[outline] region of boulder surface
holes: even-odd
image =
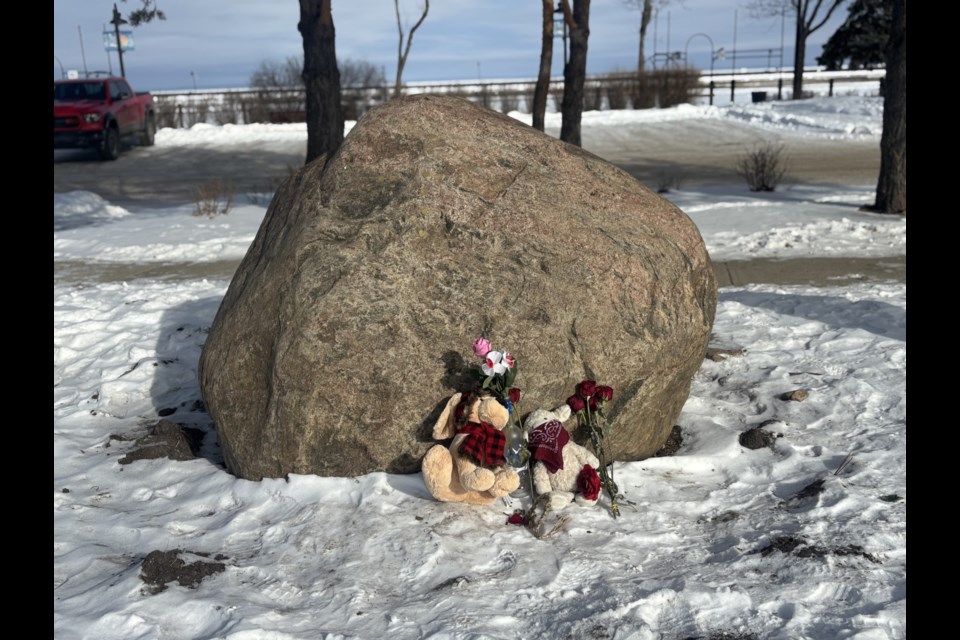
[[[580,380],[591,379],[615,389],[606,411],[612,428],[605,442],[609,460],[628,461],[650,457],[667,441],[707,349],[717,302],[716,276],[698,228],[680,209],[609,162],[510,118],[460,98],[419,95],[393,100],[366,113],[335,154],[306,165],[281,186],[226,293],[202,351],[199,373],[203,398],[214,421],[229,471],[248,480],[299,474],[354,476],[375,471],[415,473],[432,442],[431,429],[449,395],[472,387],[471,370],[480,363],[470,348],[480,334],[517,358],[522,412],[562,404]],[[574,433],[574,440],[586,444],[585,434]]]

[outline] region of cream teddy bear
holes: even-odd
[[[552,411],[539,409],[530,413],[524,422],[529,441],[529,447],[534,461],[533,472],[534,487],[538,495],[547,495],[550,509],[556,511],[562,509],[574,501],[583,506],[591,506],[597,503],[600,491],[599,478],[596,471],[599,467],[599,460],[589,449],[572,441],[563,423],[571,416],[571,408],[565,404]],[[581,490],[582,485],[588,487],[586,496]],[[580,480],[581,473],[585,478]]]
[[[507,466],[504,454],[506,439],[502,431],[509,421],[509,410],[488,392],[453,394],[433,428],[433,437],[438,440],[454,438],[448,448],[438,443],[428,451],[422,462],[422,474],[425,485],[435,499],[446,502],[461,502],[471,504],[490,504],[516,490],[520,482],[517,471]]]

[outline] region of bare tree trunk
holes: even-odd
[[[893,0],[891,31],[887,46],[886,76],[884,82],[884,99],[883,128],[881,140],[881,164],[874,210],[883,213],[906,214],[906,47],[905,0]]]
[[[810,35],[824,26],[836,10],[846,2],[846,0],[788,0],[789,4],[796,12],[795,50],[794,55],[793,99],[803,99],[803,78],[806,42]],[[758,0],[758,5],[770,7],[786,7],[781,3],[770,3],[765,0]],[[773,15],[768,7],[768,15]]]
[[[533,99],[532,112],[532,124],[534,128],[543,132],[545,128],[545,114],[551,76],[554,34],[553,9],[552,0],[542,0],[543,11],[542,32],[542,42],[539,71]]]
[[[798,6],[797,11],[794,58],[794,70],[792,86],[792,99],[798,100],[803,98],[803,79],[805,52],[805,46],[807,37],[805,19]]]
[[[399,0],[395,0],[396,15],[399,35],[398,46],[398,60],[396,77],[393,98],[400,97],[402,89],[402,75],[411,46],[414,33],[424,21],[427,16],[429,9],[429,0],[425,0],[425,4],[423,12],[420,18],[412,28],[407,36],[405,50],[404,47],[404,35],[399,7]]]
[[[589,18],[590,0],[574,0],[572,13],[568,0],[561,0],[570,39],[570,59],[564,66],[564,91],[561,108],[562,116],[560,140],[582,147],[581,136],[581,121],[582,117],[589,31]]]
[[[645,69],[645,42],[647,29],[653,14],[653,0],[644,0],[642,10],[639,37],[639,46],[638,69],[638,73],[643,73]]]
[[[335,31],[331,10],[331,0],[300,0],[300,20],[297,27],[302,36],[304,53],[303,79],[306,91],[307,150],[306,164],[326,154],[333,154],[343,141],[344,117],[342,109],[340,79],[335,50]]]

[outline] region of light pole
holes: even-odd
[[[78,33],[81,52],[84,70],[85,77],[88,76],[88,72],[83,41],[80,25],[78,25]]]
[[[689,37],[686,43],[684,51],[684,61],[688,62],[688,55],[687,53],[690,42],[696,37],[700,36],[706,38],[710,45],[710,54],[711,58],[710,67],[710,75],[713,76],[713,64],[716,57],[716,52],[714,48],[714,44],[711,37],[704,33],[695,33]]]
[[[684,59],[685,63],[688,61],[687,52],[690,43],[696,36],[701,36],[707,39],[710,45],[710,68],[709,103],[712,107],[714,98],[714,83],[713,79],[714,67],[714,62],[725,57],[725,48],[715,49],[714,44],[711,37],[705,33],[695,33],[689,37],[686,43],[684,53]]]
[[[54,55],[54,57],[60,69],[61,75],[61,79],[64,79],[66,76],[66,74],[63,66],[62,63],[56,55]]]
[[[196,75],[194,71],[191,71],[190,73],[192,80],[194,92],[197,88],[196,78]]]
[[[115,35],[118,53],[120,67],[121,77],[125,77],[125,72],[123,58],[123,50],[120,35],[120,25],[129,23],[123,19],[115,3],[113,6],[113,14],[111,22],[114,26]]]
[[[563,48],[564,54],[563,61],[565,66],[568,61],[567,39],[568,37],[567,24],[563,8],[562,1],[558,0],[557,7],[554,11],[554,13],[557,17],[555,19],[555,25],[558,21],[561,25],[561,35],[563,43]]]

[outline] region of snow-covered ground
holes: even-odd
[[[60,640],[199,640],[559,638],[762,640],[902,639],[906,637],[906,284],[874,281],[834,287],[754,285],[721,289],[714,331],[716,344],[743,346],[743,355],[703,363],[679,419],[684,442],[675,455],[613,465],[626,501],[623,518],[613,520],[604,506],[566,508],[567,524],[546,540],[505,521],[522,497],[485,507],[434,502],[417,475],[370,474],[356,479],[301,476],[257,482],[238,480],[224,470],[209,418],[202,410],[195,370],[204,339],[228,284],[227,280],[134,280],[126,282],[75,283],[65,280],[54,283],[54,635]],[[713,258],[906,255],[906,219],[857,211],[873,200],[874,184],[796,186],[769,194],[750,193],[742,185],[665,193],[696,222]],[[54,193],[54,261],[190,263],[241,258],[266,211],[250,197],[219,218],[196,217],[187,205],[123,209],[90,192]],[[844,98],[723,108],[688,107],[659,111],[585,113],[584,126],[631,130],[624,122],[668,117],[740,122],[804,135],[879,141],[881,110],[877,99]],[[202,456],[189,462],[159,459],[117,463],[160,416],[204,433]],[[302,125],[203,126],[159,132],[157,146],[223,145],[306,135]],[[224,568],[193,587],[173,583],[151,595],[140,576],[147,553],[181,549],[186,563],[220,561]],[[740,435],[759,426],[774,437],[769,447],[743,447]],[[805,401],[783,400],[784,392],[808,390]],[[466,356],[474,336],[463,336]]]

